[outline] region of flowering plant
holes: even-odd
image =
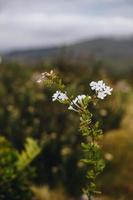
[[[94,91],[94,95],[91,96],[87,94],[88,95],[82,94],[75,97],[74,97],[68,94],[66,90],[66,86],[63,84],[61,79],[51,70],[50,73],[45,72],[41,74],[41,76],[37,82],[40,83],[44,81],[45,85],[52,86],[54,85],[57,89],[57,91],[53,94],[52,99],[52,101],[58,101],[59,103],[66,104],[69,110],[76,112],[78,114],[80,122],[79,124],[79,128],[80,132],[83,137],[83,142],[81,143],[81,147],[83,151],[84,155],[84,158],[80,161],[87,165],[88,170],[86,176],[87,180],[87,184],[85,188],[83,190],[84,195],[86,195],[87,199],[91,200],[93,196],[100,193],[101,192],[97,191],[96,180],[97,176],[103,171],[105,165],[101,155],[100,146],[99,142],[102,136],[102,131],[99,127],[99,123],[97,122],[93,122],[92,117],[93,116],[89,109],[90,105],[95,105],[98,101],[98,99],[104,99],[107,95],[111,95],[111,93],[113,89],[105,84],[102,80],[101,80],[97,82],[92,81],[90,84],[91,89]]]

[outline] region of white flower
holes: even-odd
[[[73,101],[74,104],[79,103],[83,102],[81,101],[87,96],[85,95],[78,95]]]
[[[75,106],[79,107],[78,104],[81,104],[83,99],[87,96],[85,95],[78,95],[71,103],[71,105],[77,105]]]
[[[74,110],[74,109],[71,104],[68,108],[70,110]]]
[[[52,101],[54,101],[58,100],[59,102],[59,100],[63,101],[68,100],[68,98],[66,94],[67,93],[64,93],[60,91],[56,91],[53,95],[52,97]]]
[[[110,86],[106,86],[104,82],[102,81],[104,80],[101,80],[97,82],[92,81],[90,84],[91,89],[94,90],[95,90],[96,93],[98,98],[103,99],[108,95],[111,95],[111,93],[113,89],[113,88],[108,87]]]
[[[86,98],[86,95],[78,95],[74,100],[71,101],[73,102],[71,102],[69,107],[67,108],[70,110],[78,111],[75,109],[80,108],[80,105],[78,104],[81,104],[83,99]]]
[[[56,91],[53,95],[52,97],[52,101],[54,101],[58,100],[59,94],[60,96],[60,91]]]
[[[80,102],[87,96],[85,95],[78,95],[77,98],[78,98],[78,102]]]
[[[60,100],[64,101],[68,99],[67,95],[65,94],[67,93],[60,93],[59,98],[58,96],[59,100]]]
[[[92,90],[96,90],[97,84],[96,82],[92,81],[90,84]]]
[[[103,99],[107,96],[105,92],[104,91],[102,92],[98,92],[97,96],[99,99]]]
[[[100,91],[104,90],[106,86],[105,87],[105,83],[103,83],[102,79],[101,81],[95,82],[93,81],[90,83],[91,89],[96,91]]]
[[[111,95],[111,93],[113,89],[114,88],[110,88],[109,86],[106,86],[105,90],[106,94]]]

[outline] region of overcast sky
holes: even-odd
[[[45,47],[53,45],[64,44],[73,42],[78,40],[83,39],[102,36],[119,35],[133,35],[133,0],[0,0],[0,50],[23,48],[36,47],[40,46]]]

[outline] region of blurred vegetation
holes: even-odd
[[[107,166],[104,173],[100,178],[99,182],[104,192],[111,196],[120,196],[120,194],[127,195],[127,190],[129,194],[127,200],[132,199],[133,195],[133,181],[132,177],[131,164],[133,160],[131,152],[132,150],[132,134],[131,123],[132,113],[127,117],[127,111],[129,104],[129,99],[131,99],[130,105],[132,108],[132,101],[131,97],[132,89],[132,79],[129,79],[127,74],[121,76],[120,73],[114,75],[110,70],[106,72],[105,63],[102,61],[94,60],[85,64],[86,65],[66,60],[63,56],[52,63],[40,63],[40,65],[32,67],[21,66],[14,63],[1,64],[0,69],[0,129],[1,137],[6,138],[7,143],[10,143],[12,147],[8,155],[10,157],[9,161],[3,153],[1,158],[5,160],[5,166],[7,166],[11,171],[15,162],[16,164],[16,152],[20,151],[24,148],[25,140],[28,137],[38,140],[40,144],[44,146],[38,157],[32,161],[32,166],[36,168],[36,175],[28,185],[28,192],[29,190],[29,186],[36,185],[48,185],[51,190],[58,187],[63,187],[66,193],[75,197],[81,195],[81,188],[85,181],[84,175],[86,170],[84,166],[79,161],[81,157],[80,144],[81,138],[78,132],[78,119],[75,114],[65,110],[63,104],[62,106],[57,103],[52,104],[51,97],[54,90],[53,88],[47,89],[43,85],[35,83],[40,73],[52,69],[56,70],[56,72],[60,74],[66,84],[68,84],[70,93],[78,94],[91,92],[89,88],[89,81],[102,79],[113,86],[114,90],[112,97],[104,101],[91,112],[94,112],[95,120],[100,120],[100,124],[106,134],[103,142],[104,156],[111,158],[107,162]],[[23,185],[23,181],[18,180],[19,183],[15,182],[17,187]],[[19,178],[23,177],[24,181],[29,179],[22,173]],[[26,197],[20,196],[22,200],[28,198]],[[4,184],[1,178],[0,184]],[[0,152],[3,147],[4,146],[0,146]],[[14,186],[14,191],[19,191],[15,188]],[[26,169],[26,171],[29,176],[30,174]],[[0,166],[0,174],[2,169]]]
[[[52,200],[50,199],[59,200],[68,200],[68,198],[64,191],[62,190],[64,189],[57,189],[51,190],[46,186],[42,187],[40,187],[36,188],[38,187],[34,187],[31,189],[35,192],[33,193],[36,193],[37,199],[42,200]],[[73,200],[72,198],[71,200]]]
[[[130,95],[129,98],[127,105],[128,104],[125,115],[122,121],[121,126],[119,130],[115,130],[108,132],[104,138],[103,143],[103,150],[105,154],[105,158],[107,161],[106,165],[106,169],[102,177],[102,186],[104,193],[111,194],[109,195],[115,196],[118,198],[125,196],[125,199],[132,199],[133,197],[133,175],[132,171],[133,167],[133,153],[132,155],[133,149],[133,125],[130,120],[133,119],[133,104],[132,106],[133,99],[133,95]],[[109,187],[105,187],[108,186],[109,184]]]
[[[0,136],[0,199],[3,200],[7,199],[14,200],[19,200],[23,199],[28,200],[32,199],[33,195],[32,191],[29,186],[28,182],[30,177],[32,177],[34,173],[34,168],[29,168],[29,163],[37,156],[41,149],[33,139],[28,138],[25,144],[25,149],[20,154],[11,144],[11,143],[2,136]]]

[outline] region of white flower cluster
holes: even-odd
[[[74,112],[79,112],[79,109],[81,109],[82,105],[84,99],[87,98],[88,100],[92,98],[90,97],[92,96],[84,95],[85,94],[79,95],[74,99],[70,102],[70,99],[68,97],[66,92],[57,91],[53,94],[52,99],[52,101],[57,101],[55,100],[66,103],[67,100],[67,103],[70,103],[68,109],[71,110],[76,111]],[[104,99],[107,95],[111,95],[111,93],[113,89],[110,87],[106,85],[105,84],[102,80],[97,82],[92,81],[90,84],[91,89],[95,91],[97,96],[97,98],[102,99]]]
[[[104,99],[107,95],[111,95],[111,93],[113,89],[113,88],[110,87],[106,85],[103,81],[104,80],[101,80],[97,82],[93,81],[90,83],[90,86],[93,91],[94,89],[96,93],[98,98],[100,99]]]
[[[81,102],[82,104],[83,99],[87,98],[86,97],[86,95],[79,95],[73,100],[72,100],[68,108],[70,110],[78,111],[76,110],[80,108],[80,106]],[[64,93],[60,91],[56,91],[53,95],[52,97],[52,101],[57,101],[55,100],[59,101],[63,101],[61,102],[68,100],[69,99],[66,92]]]
[[[83,99],[86,98],[86,95],[79,95],[73,100],[71,101],[73,102],[71,102],[69,107],[67,108],[70,110],[74,110],[75,112],[75,108],[73,107],[75,107],[79,108],[79,104],[81,104]]]
[[[53,95],[52,97],[52,101],[57,101],[55,100],[63,101],[68,100],[68,98],[67,94],[60,91],[56,91]]]

